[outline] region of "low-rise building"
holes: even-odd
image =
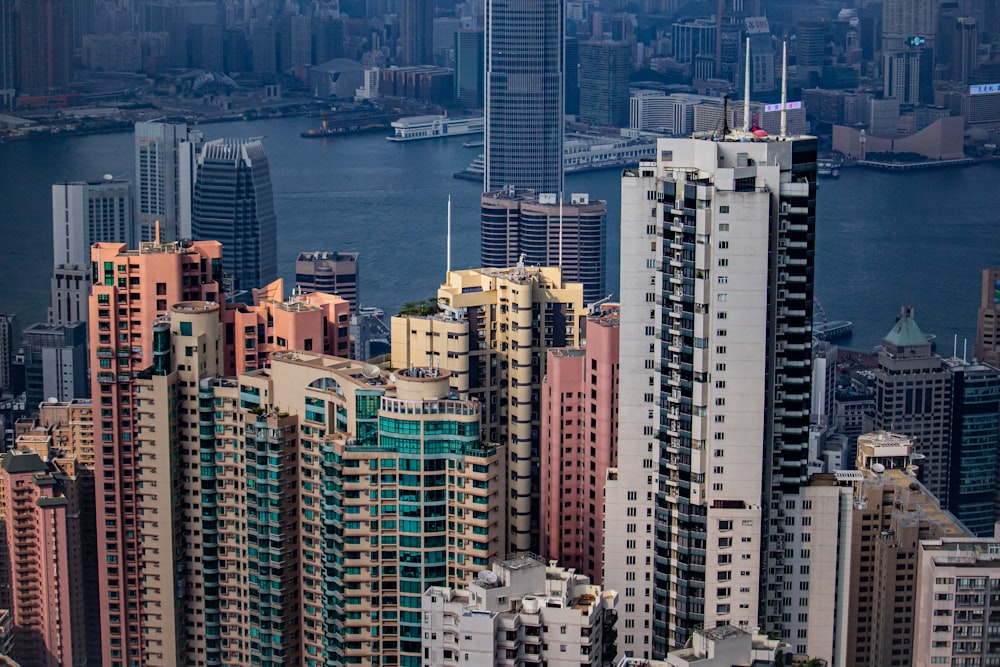
[[[588,577],[558,566],[554,560],[546,564],[533,554],[523,554],[493,563],[492,569],[481,571],[475,580],[463,589],[432,586],[424,593],[422,602],[424,667],[449,667],[463,665],[513,667],[530,664],[546,664],[552,667],[602,666],[611,664],[615,655],[617,593],[591,584]]]

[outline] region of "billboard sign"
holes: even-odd
[[[781,110],[781,104],[768,104],[770,105],[765,105],[764,109],[764,113],[777,112]],[[802,108],[802,101],[797,101],[795,102],[790,102],[786,103],[785,108],[786,110],[790,110]]]
[[[994,84],[971,85],[969,89],[969,94],[972,95],[991,94],[1000,93],[1000,83],[992,83]]]

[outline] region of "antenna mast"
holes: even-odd
[[[787,117],[786,106],[787,108],[787,41],[784,41],[782,55],[782,78],[781,99],[780,122],[780,138],[784,139],[786,135]]]
[[[446,264],[446,275],[450,274],[451,268],[451,198],[449,194],[448,198],[447,211],[447,219]]]
[[[746,54],[743,109],[743,122],[742,127],[744,133],[748,133],[750,128],[750,75],[751,71],[750,60],[750,40],[748,36],[746,43]]]

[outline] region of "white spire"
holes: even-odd
[[[447,213],[447,236],[446,259],[446,278],[451,270],[451,198],[449,194],[448,198]]]
[[[743,123],[742,127],[744,132],[749,132],[750,128],[750,89],[751,91],[750,80],[751,67],[750,60],[750,40],[748,36],[746,43],[746,52],[745,75],[743,115]]]

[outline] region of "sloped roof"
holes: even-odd
[[[884,338],[884,341],[897,347],[908,347],[925,346],[929,344],[927,339],[917,324],[914,318],[912,309],[904,309],[903,314],[890,331]]]

